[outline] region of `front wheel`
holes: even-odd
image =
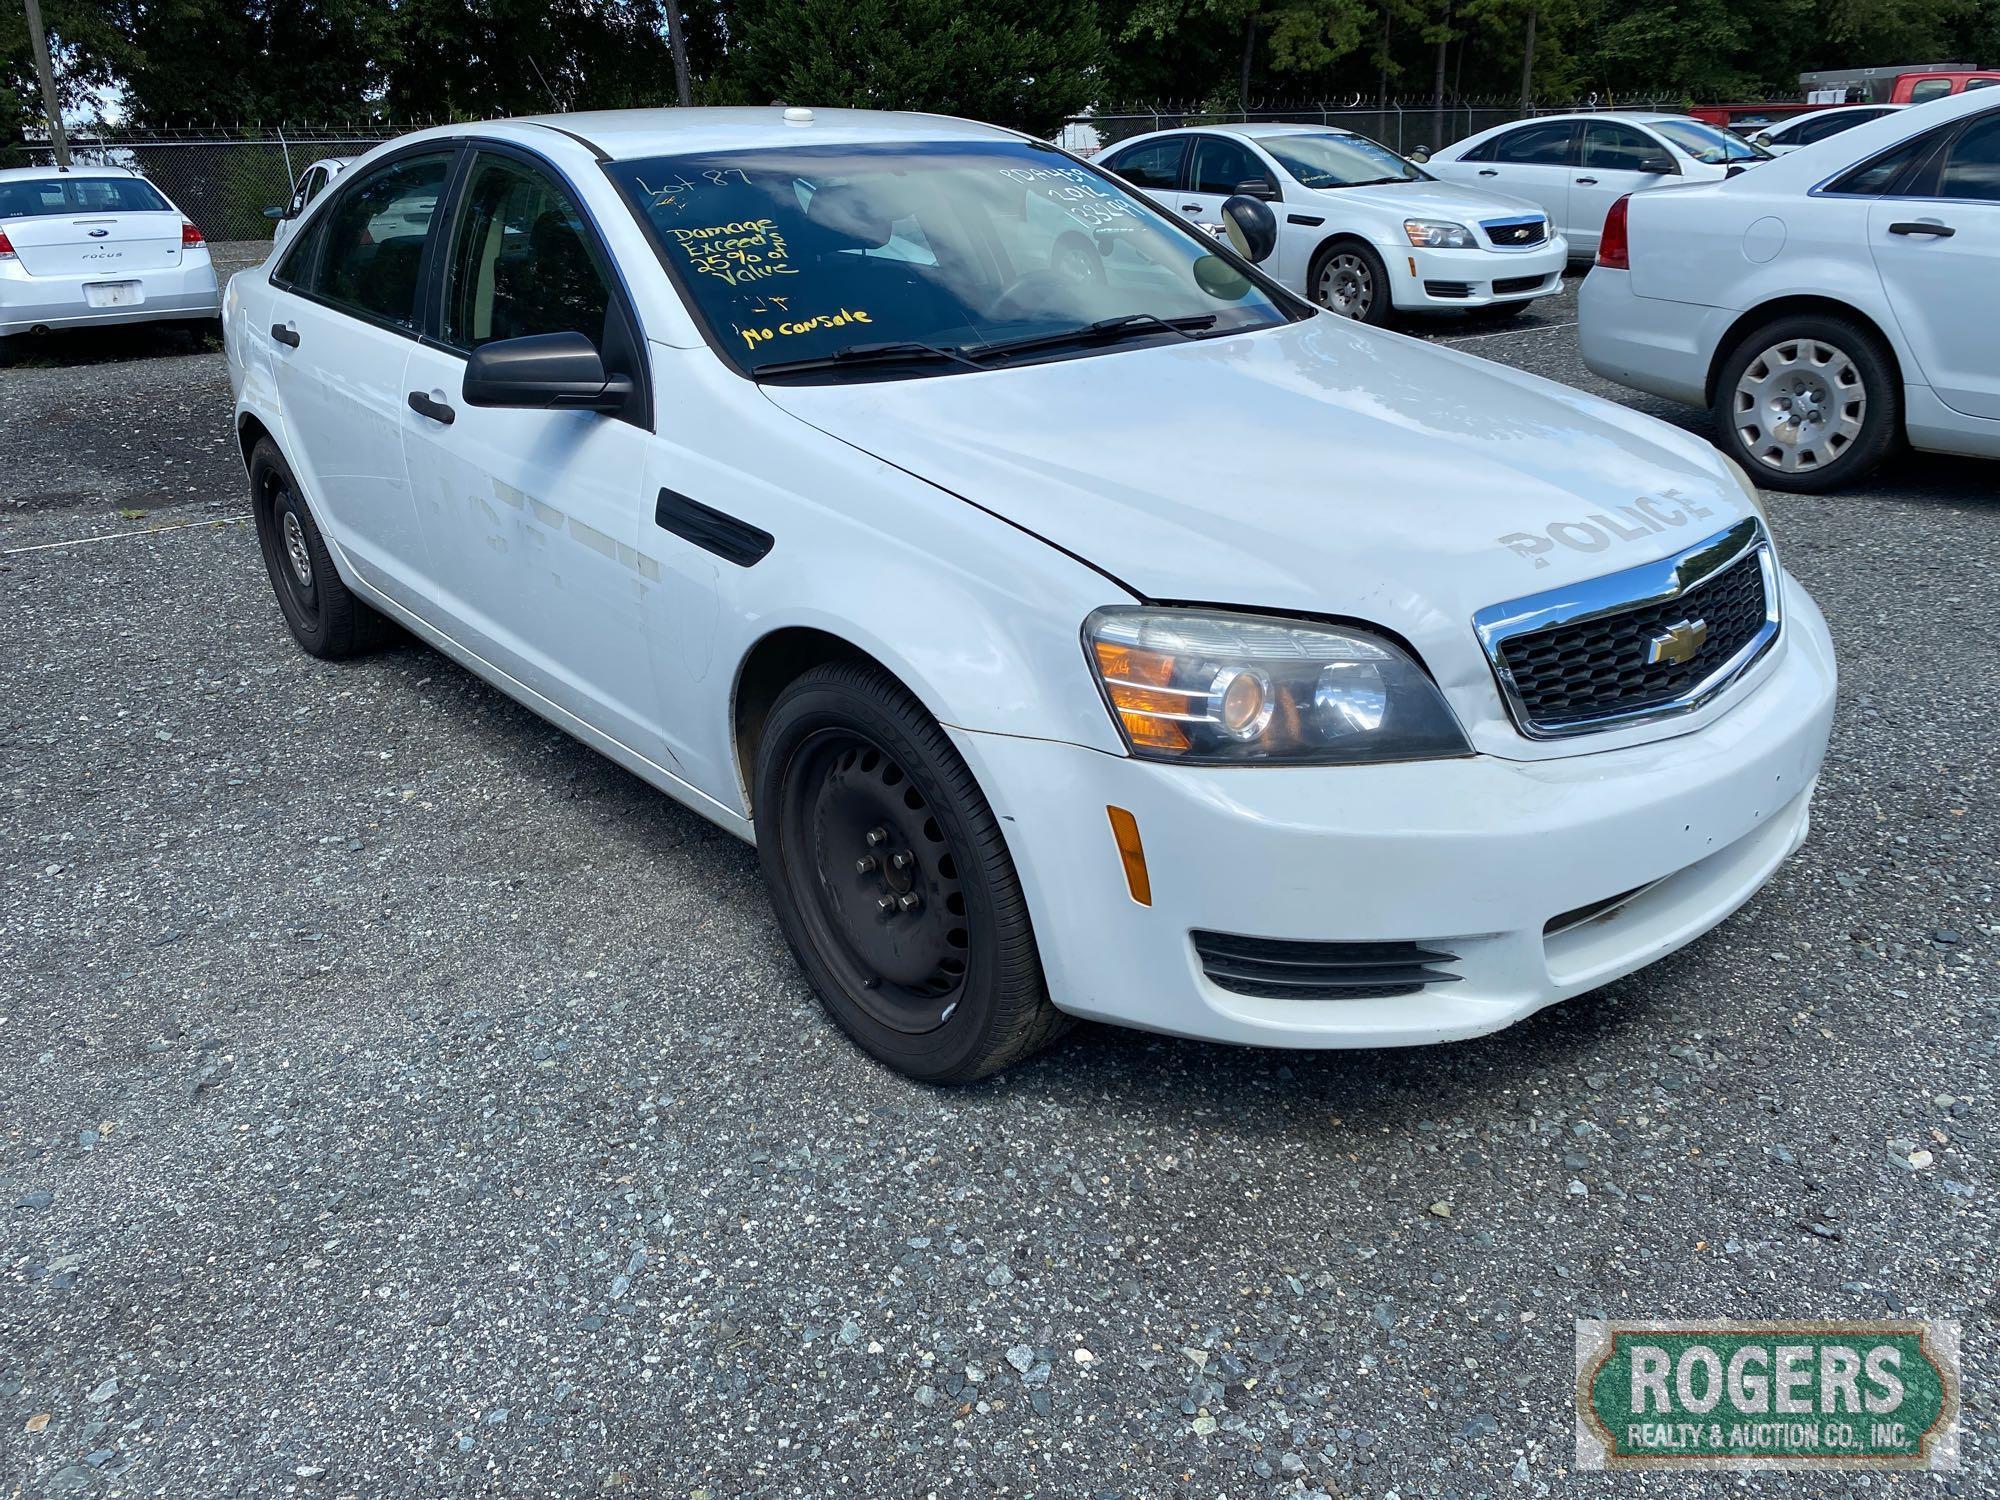
[[[1314,261],[1308,280],[1312,299],[1320,306],[1340,316],[1374,326],[1386,323],[1392,310],[1386,272],[1379,257],[1370,247],[1357,241],[1343,241],[1321,251]]]
[[[1716,384],[1713,411],[1721,445],[1762,485],[1782,491],[1823,492],[1858,479],[1874,469],[1892,450],[1901,430],[1901,392],[1888,351],[1870,330],[1840,317],[1814,314],[1781,318],[1751,331],[1739,341],[1723,364]]]
[[[903,687],[871,664],[836,663],[813,669],[781,692],[765,725],[756,768],[757,839],[760,861],[782,929],[800,965],[832,1017],[865,1051],[910,1077],[936,1083],[967,1083],[1022,1060],[1060,1035],[1070,1022],[1048,999],[1025,899],[997,820],[961,757],[938,725]]]

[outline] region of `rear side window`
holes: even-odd
[[[1824,191],[1830,193],[1863,196],[1878,196],[1892,191],[1913,167],[1930,156],[1938,141],[1940,132],[1932,131],[1906,142],[1863,163],[1827,185]]]
[[[468,181],[448,264],[443,335],[455,347],[469,350],[494,340],[561,332],[581,332],[602,349],[610,296],[608,279],[578,211],[565,194],[546,174],[505,157],[480,154]]]
[[[1967,128],[1950,149],[1941,174],[1937,191],[1939,197],[2000,202],[2000,112],[1996,112]]]
[[[1565,165],[1570,161],[1573,130],[1570,122],[1564,121],[1532,126],[1503,135],[1494,144],[1490,159],[1504,163],[1521,164]]]
[[[366,317],[404,327],[414,326],[423,253],[452,158],[451,152],[403,158],[363,175],[322,214],[324,248],[310,288],[325,301]]]
[[[69,215],[156,212],[172,212],[171,206],[151,184],[137,178],[102,178],[68,177],[0,182],[0,219]]]
[[[1102,165],[1132,185],[1144,189],[1169,190],[1178,187],[1182,163],[1188,148],[1187,137],[1171,137],[1140,144],[1112,154]]]

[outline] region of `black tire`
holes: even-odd
[[[1785,491],[1825,492],[1856,481],[1877,467],[1896,447],[1902,436],[1901,386],[1891,354],[1871,328],[1835,315],[1804,314],[1782,317],[1755,328],[1737,342],[1719,369],[1712,404],[1718,444],[1761,486]]]
[[[801,676],[777,697],[763,730],[755,773],[758,854],[780,924],[801,967],[833,1018],[865,1051],[911,1078],[941,1084],[968,1083],[1020,1061],[1056,1039],[1073,1023],[1049,1001],[1025,898],[999,825],[967,766],[942,730],[908,691],[871,663],[825,664]]]
[[[1371,247],[1359,240],[1339,240],[1322,247],[1315,255],[1308,274],[1307,289],[1311,301],[1330,312],[1370,326],[1385,326],[1394,312],[1387,274],[1381,259]],[[1356,287],[1351,297],[1344,292],[1350,277],[1359,277],[1366,283],[1365,288]]]
[[[396,636],[395,627],[351,592],[339,576],[318,527],[284,459],[271,439],[263,438],[253,447],[249,467],[252,509],[261,550],[281,612],[297,643],[310,654],[325,659],[344,659],[373,650]]]

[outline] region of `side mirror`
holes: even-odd
[[[1279,201],[1281,196],[1276,187],[1269,181],[1260,177],[1239,182],[1234,189],[1234,194],[1248,196],[1264,201]]]
[[[1225,233],[1232,247],[1251,263],[1260,263],[1271,255],[1277,243],[1277,219],[1269,205],[1255,197],[1240,193],[1225,200],[1221,212]]]
[[[463,399],[472,406],[617,412],[623,409],[635,389],[629,376],[607,374],[596,346],[582,333],[573,331],[500,340],[480,346],[469,358],[463,384]]]
[[[1431,152],[1429,146],[1420,144],[1410,153],[1409,160],[1419,165],[1427,164],[1431,158]]]
[[[1644,174],[1657,175],[1678,175],[1678,168],[1669,156],[1648,157],[1637,164],[1636,170]]]
[[[283,221],[293,217],[290,208],[284,205],[266,207],[261,210],[262,216],[274,221]]]
[[[1770,132],[1760,132],[1751,138],[1752,144],[1764,148],[1769,148],[1772,144],[1772,139]]]

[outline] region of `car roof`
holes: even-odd
[[[135,170],[119,166],[75,165],[63,170],[52,165],[44,167],[0,168],[0,181],[14,181],[54,177],[135,179],[141,176]]]
[[[613,160],[708,151],[808,145],[849,145],[944,140],[989,141],[1021,140],[1020,133],[985,124],[936,114],[812,108],[808,122],[790,122],[785,106],[690,108],[653,108],[520,117],[491,124],[552,129],[580,140]],[[473,133],[491,126],[450,126],[445,133]]]

